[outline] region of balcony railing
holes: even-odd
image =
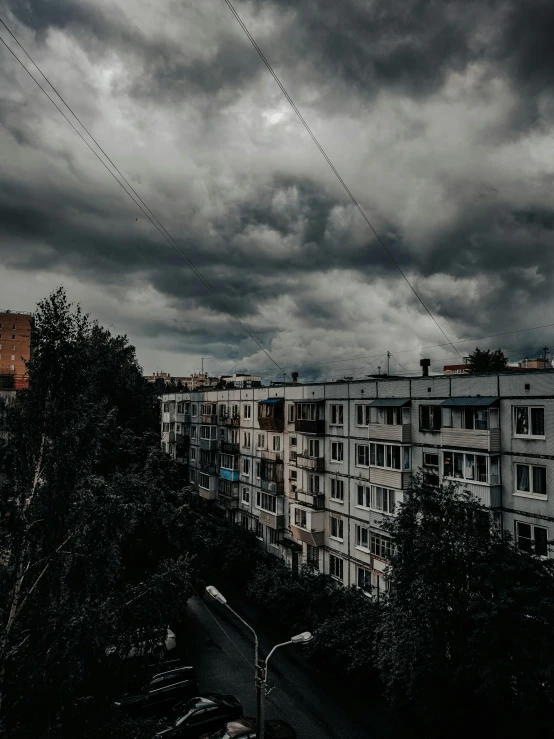
[[[176,421],[180,423],[189,424],[190,424],[191,420],[190,413],[182,413],[178,412],[176,415]]]
[[[260,488],[265,491],[276,494],[284,494],[284,481],[271,481],[262,479],[260,482]]]
[[[215,462],[198,461],[198,468],[207,474],[213,475],[217,474],[217,468]]]
[[[221,441],[219,445],[219,448],[222,453],[230,454],[232,455],[240,453],[240,446],[238,442]]]
[[[221,479],[228,481],[238,481],[240,478],[240,473],[238,469],[232,470],[225,468],[220,468],[219,473]]]
[[[300,489],[295,490],[297,491],[290,491],[287,496],[292,501],[294,501],[302,505],[318,510],[325,509],[325,495],[320,492],[311,492]]]
[[[296,460],[296,466],[302,468],[320,472],[324,470],[324,457],[311,457],[307,455],[303,454],[298,454]]]
[[[239,427],[240,425],[240,416],[236,415],[228,415],[230,416],[226,416],[223,420],[226,425],[232,427]]]
[[[393,441],[403,443],[407,443],[411,442],[411,424],[395,424],[369,423],[368,435],[369,439],[374,440]]]
[[[321,419],[317,420],[311,420],[297,419],[295,422],[295,430],[300,433],[323,435],[325,434],[325,421]]]
[[[316,529],[306,529],[291,523],[290,527],[294,537],[298,540],[302,541],[312,546],[319,547],[324,545],[324,532],[323,527],[319,527]]]
[[[493,452],[500,452],[500,429],[483,430],[454,428],[443,427],[441,431],[441,445],[446,447],[455,448],[465,448],[478,449]]]
[[[200,438],[199,443],[199,448],[207,450],[216,450],[218,447],[218,439],[204,439]]]
[[[217,415],[215,414],[202,414],[201,417],[201,423],[205,425],[216,425],[217,423]]]
[[[280,451],[266,450],[261,450],[260,453],[261,458],[273,461],[279,462],[283,462],[283,452],[279,450]]]

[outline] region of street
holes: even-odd
[[[387,713],[382,703],[372,698],[370,685],[365,704],[338,695],[326,686],[325,676],[313,670],[306,662],[301,646],[289,645],[276,651],[269,664],[268,681],[274,688],[266,700],[266,718],[282,718],[293,725],[300,739],[401,739],[401,733],[394,719]],[[252,635],[233,615],[227,608],[207,599],[191,598],[187,618],[180,628],[187,631],[182,636],[192,663],[196,668],[201,692],[231,693],[241,700],[246,715],[255,716],[256,707],[254,685],[253,658],[254,647]],[[255,627],[259,637],[261,654],[266,655],[275,643],[269,634],[263,632],[254,615],[241,610],[241,615]]]

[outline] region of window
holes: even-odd
[[[316,458],[320,457],[320,444],[319,440],[315,439],[309,439],[308,449],[309,457]]]
[[[244,432],[243,439],[243,447],[244,447],[249,449],[251,444],[251,433],[249,432]]]
[[[12,324],[12,330],[15,330],[16,328],[16,324]],[[16,336],[12,337],[15,338],[15,337]]]
[[[450,408],[446,407],[442,408],[442,427],[452,427],[452,409]]]
[[[12,334],[12,340],[15,340],[16,339],[16,335],[14,334]]]
[[[15,359],[15,355],[11,355],[11,361],[14,361]]]
[[[195,425],[191,426],[190,433],[191,439],[197,439],[197,426],[193,426]]]
[[[395,492],[394,490],[378,486],[371,486],[371,508],[378,511],[391,514],[394,513],[395,503]]]
[[[371,495],[370,486],[358,485],[357,488],[357,507],[360,507],[369,509],[371,504]]]
[[[258,520],[256,523],[256,537],[261,540],[263,540],[263,526]]]
[[[264,449],[265,447],[265,435],[263,434],[258,434],[257,437],[257,448],[260,449]]]
[[[269,529],[269,542],[271,546],[278,547],[279,542],[278,541],[278,533],[276,529],[270,528]]]
[[[258,480],[261,476],[261,463],[260,461],[256,461],[256,468],[255,466],[256,474],[256,478],[258,478]]]
[[[343,577],[344,561],[340,558],[330,554],[329,562],[330,572],[329,574],[334,578],[343,581]]]
[[[272,495],[258,491],[256,501],[257,507],[262,509],[268,512],[276,514],[277,508],[277,498]]]
[[[209,489],[209,485],[210,481],[209,475],[199,472],[198,478],[198,482],[199,486],[205,489]]]
[[[343,528],[344,530],[343,524],[343,520],[332,516],[330,517],[331,531],[331,537],[338,539],[343,540]]]
[[[547,528],[516,521],[515,524],[515,535],[517,546],[522,549],[540,556],[548,556],[548,532]]]
[[[439,485],[439,455],[434,453],[423,453],[423,472],[426,483],[430,485]]]
[[[342,462],[343,460],[343,442],[332,442],[331,447],[331,461]]]
[[[290,446],[297,446],[297,437],[290,437]]]
[[[191,416],[196,417],[197,415],[197,406],[196,404],[192,404],[191,407]]]
[[[370,532],[368,527],[356,525],[356,547],[369,551],[370,541]]]
[[[220,418],[226,418],[227,416],[227,406],[225,405],[220,405],[219,408],[219,414]]]
[[[247,404],[243,405],[243,418],[246,419],[250,419],[251,417],[251,406],[250,404]]]
[[[391,541],[390,537],[379,534],[372,533],[370,539],[371,543],[370,548],[371,553],[378,557],[385,559],[390,558],[391,552]]]
[[[294,423],[295,419],[295,408],[294,404],[290,404],[288,407],[288,419],[289,423]]]
[[[249,520],[248,516],[244,515],[242,515],[241,518],[241,524],[242,528],[247,529],[249,529]]]
[[[189,472],[189,479],[191,483],[195,483],[196,481],[196,470],[194,469],[190,469]]]
[[[217,437],[217,426],[200,426],[200,438],[206,440],[215,440]]]
[[[363,426],[368,426],[370,421],[370,405],[356,405],[356,425]]]
[[[546,486],[546,468],[544,467],[525,464],[516,464],[516,489],[517,493],[523,493],[542,496],[546,497],[547,493]]]
[[[452,478],[485,483],[489,482],[487,459],[485,455],[478,454],[447,451],[443,453],[443,475]],[[491,458],[491,484],[499,484],[499,467],[497,458]],[[492,471],[492,459],[495,459],[495,478],[493,482]]]
[[[242,474],[245,475],[249,475],[250,473],[250,459],[248,458],[243,458],[242,463]]]
[[[515,406],[513,409],[513,431],[515,436],[522,436],[528,438],[544,438],[545,434],[544,415],[544,407],[520,406]]]
[[[343,405],[331,405],[331,422],[330,420],[331,425],[343,425]]]
[[[273,436],[273,451],[280,451],[281,445],[281,440],[279,436]]]
[[[370,594],[372,590],[371,579],[371,571],[361,567],[357,567],[357,586],[365,593]]]
[[[195,463],[196,459],[197,447],[191,446],[190,449],[190,460]]]
[[[344,481],[340,479],[333,477],[331,480],[331,499],[341,501],[341,503],[344,499]]]
[[[310,494],[319,494],[320,490],[320,476],[318,475],[310,474],[309,479],[309,486]]]
[[[246,504],[250,504],[250,492],[248,488],[244,487],[242,487],[242,502]]]
[[[295,512],[295,525],[305,529],[307,528],[307,512],[304,510],[296,507]]]
[[[298,476],[297,470],[290,470],[290,479],[295,480],[297,480],[297,476]]]
[[[441,427],[441,406],[437,405],[423,405],[419,407],[420,417],[419,429],[429,431],[438,431]]]
[[[391,446],[387,444],[371,443],[370,448],[369,462],[371,466],[374,466],[398,470],[403,469],[405,470],[410,469],[410,447]]]
[[[369,467],[369,445],[356,444],[356,465],[360,466]]]
[[[319,552],[317,547],[309,545],[307,545],[306,561],[308,565],[313,567],[319,571]]]
[[[205,404],[201,404],[201,415],[215,415],[216,413],[216,404],[208,403],[203,403]]]
[[[222,469],[233,470],[238,470],[238,458],[236,455],[222,454],[220,456],[220,466]]]

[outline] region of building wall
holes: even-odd
[[[322,571],[335,575],[344,585],[357,584],[359,568],[365,570],[374,587],[385,588],[386,540],[382,538],[381,522],[391,514],[367,506],[365,491],[380,488],[392,490],[397,504],[402,502],[412,473],[437,454],[439,479],[443,479],[445,451],[486,456],[489,473],[488,482],[465,481],[461,483],[497,514],[504,527],[514,534],[517,521],[547,529],[548,538],[554,538],[554,372],[543,371],[535,373],[500,373],[481,375],[457,375],[409,379],[382,378],[355,382],[297,385],[197,392],[164,396],[165,407],[172,403],[190,409],[190,419],[185,429],[185,415],[163,413],[164,423],[177,426],[181,417],[181,431],[190,438],[190,452],[185,455],[193,481],[197,486],[200,469],[200,408],[203,403],[217,403],[216,441],[212,454],[216,462],[209,481],[209,493],[203,493],[230,519],[259,533],[264,547],[292,564],[314,561]],[[439,406],[448,398],[480,397],[498,398],[499,430],[486,431],[461,429],[457,434],[419,429],[421,406]],[[257,497],[268,492],[255,472],[267,449],[272,450],[274,436],[279,438],[283,484],[276,496],[274,515],[261,509]],[[357,406],[388,398],[408,401],[409,421],[399,429],[382,424],[358,425]],[[394,470],[358,463],[356,447],[373,443],[400,446],[402,466],[405,447],[411,455],[411,469]],[[221,443],[228,441],[234,431],[239,432],[237,499],[219,495]],[[515,437],[513,423],[514,406],[522,405],[544,408],[544,439]],[[324,433],[317,435],[298,432],[289,410],[299,402],[324,404]],[[515,467],[518,463],[546,468],[546,495],[517,493]],[[259,428],[258,402],[270,398],[285,398],[283,432],[264,431]],[[234,405],[241,411],[237,428],[219,420],[221,405],[230,413]],[[302,456],[302,452],[310,451],[310,441],[319,441],[320,464]],[[170,426],[161,428],[166,451],[175,456],[175,442],[169,442]],[[494,458],[500,458],[501,481],[490,478]],[[333,406],[342,406],[342,423],[332,423]],[[342,444],[342,460],[331,459],[335,444]],[[319,497],[310,493],[314,475],[319,478]],[[266,437],[265,451],[257,448],[258,433]],[[305,515],[305,528],[300,527],[295,517]],[[369,529],[370,540],[363,539],[362,529]],[[309,469],[309,465],[323,464],[322,470]],[[250,467],[244,472],[245,459]]]
[[[33,322],[32,314],[28,313],[5,311],[0,311],[0,374],[6,374],[13,375],[16,390],[28,386],[28,381],[26,375],[25,361],[29,361],[31,354],[31,334]]]

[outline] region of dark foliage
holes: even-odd
[[[468,366],[472,372],[491,372],[504,370],[507,366],[508,359],[504,354],[501,349],[493,350],[481,350],[477,346],[475,350],[469,357]]]

